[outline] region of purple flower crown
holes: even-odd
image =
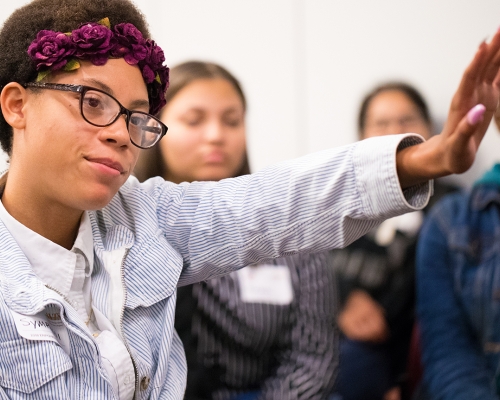
[[[162,65],[165,60],[163,51],[153,40],[145,39],[140,31],[131,23],[116,24],[111,30],[109,19],[105,18],[97,23],[92,22],[86,23],[69,33],[65,33],[48,30],[41,30],[28,48],[28,55],[35,64],[38,72],[37,81],[41,80],[51,72],[59,70],[70,71],[80,68],[79,59],[89,60],[95,65],[104,65],[110,57],[117,58],[123,58],[129,65],[138,65],[147,85],[150,102],[150,114],[156,114],[166,104],[165,93],[169,84],[169,67]]]

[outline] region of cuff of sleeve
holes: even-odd
[[[396,154],[398,150],[423,142],[424,140],[421,136],[414,134],[404,134],[400,135],[390,135],[367,139],[360,141],[353,152],[353,162],[356,179],[361,200],[366,210],[370,210],[371,215],[366,215],[370,219],[389,218],[403,213],[422,209],[427,204],[432,191],[433,185],[432,181],[411,187],[403,190],[399,182],[396,165]]]

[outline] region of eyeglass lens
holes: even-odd
[[[161,138],[162,132],[162,128],[159,122],[152,118],[148,115],[137,112],[132,112],[130,116],[128,127],[129,132],[132,142],[141,147],[150,147],[156,143]]]
[[[108,95],[102,92],[93,90],[87,90],[82,99],[81,111],[84,118],[91,123],[100,126],[106,126],[112,123],[117,118],[121,111],[121,106],[117,101]],[[128,128],[130,137],[133,143],[141,147],[151,147],[161,138],[162,132],[162,128],[159,122],[148,114],[140,112],[131,112],[129,117]]]

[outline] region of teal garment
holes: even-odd
[[[474,185],[485,184],[494,184],[500,186],[500,163],[498,163],[494,165],[492,169],[488,171],[477,181],[476,181]]]

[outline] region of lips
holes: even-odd
[[[121,174],[122,174],[126,171],[120,163],[107,158],[92,158],[86,157],[87,161],[95,163],[104,165],[105,166],[116,170]]]
[[[226,157],[227,156],[223,153],[225,152],[215,151],[214,151],[209,153],[204,156],[204,161],[208,163],[222,163],[225,161]]]

